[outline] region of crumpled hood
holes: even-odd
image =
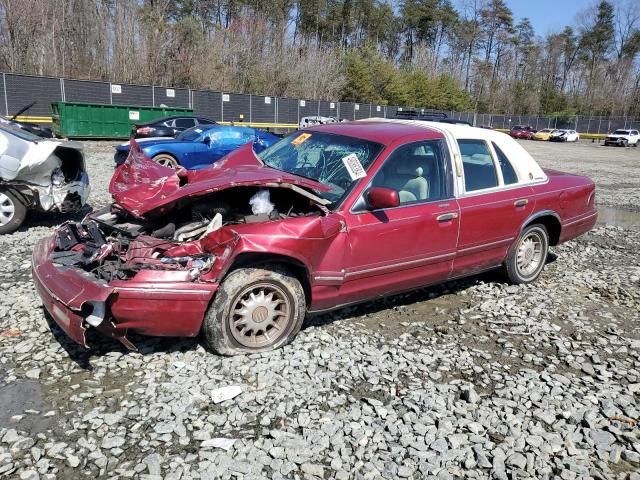
[[[141,217],[150,212],[155,211],[161,213],[170,209],[176,203],[183,199],[204,195],[229,188],[240,186],[263,186],[267,187],[292,186],[319,191],[329,191],[330,187],[312,180],[265,166],[255,154],[251,141],[205,169],[188,171],[183,168],[175,170],[157,164],[144,153],[136,141],[132,139],[130,143],[130,154],[125,162],[117,168],[109,184],[109,190],[116,204],[136,217]],[[320,204],[330,203],[309,193]]]
[[[23,175],[32,176],[41,171],[50,176],[52,169],[50,157],[58,147],[62,147],[82,151],[83,147],[81,143],[63,140],[58,140],[38,139],[38,141],[27,141],[3,132],[0,135],[0,178],[7,181],[18,179]],[[41,184],[47,184],[50,182],[47,181]]]

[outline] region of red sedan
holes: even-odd
[[[509,134],[512,138],[519,139],[524,139],[531,140],[533,136],[537,131],[529,126],[515,126],[510,129]]]
[[[546,264],[548,248],[587,232],[596,224],[595,185],[589,178],[552,171],[544,171],[518,143],[500,132],[466,126],[424,122],[372,120],[319,126],[290,135],[256,156],[249,144],[210,167],[201,171],[172,170],[150,161],[132,140],[132,154],[116,171],[109,187],[115,203],[89,215],[80,223],[64,223],[53,236],[38,243],[33,255],[33,277],[44,305],[59,325],[75,342],[85,345],[85,329],[94,328],[134,349],[127,336],[129,332],[163,336],[195,336],[202,332],[208,348],[223,355],[263,351],[285,345],[298,333],[307,312],[323,311],[501,267],[511,283],[535,282]]]

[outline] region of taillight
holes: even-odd
[[[154,128],[150,127],[141,127],[136,130],[136,132],[139,134],[148,134],[152,132]]]
[[[597,191],[593,190],[589,197],[588,202],[588,206],[591,207],[595,207],[596,203],[596,192]]]

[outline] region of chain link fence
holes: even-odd
[[[268,128],[294,128],[303,117],[316,115],[336,117],[340,119],[353,120],[375,117],[394,118],[398,111],[415,109],[407,106],[396,106],[264,96],[146,85],[133,85],[129,84],[2,73],[0,80],[0,109],[6,115],[11,116],[30,103],[36,102],[34,106],[23,114],[32,121],[43,123],[50,122],[50,103],[60,101],[139,106],[159,106],[192,108],[196,115],[205,116],[220,122],[242,122]],[[464,120],[476,126],[486,125],[505,130],[515,125],[529,125],[535,129],[550,128],[572,128],[581,133],[604,134],[619,128],[640,128],[640,120],[623,117],[591,117],[577,116],[573,118],[527,115],[498,115],[448,111],[447,115],[453,118]],[[417,109],[424,112],[430,109]]]

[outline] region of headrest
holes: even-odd
[[[396,169],[396,173],[402,175],[416,176],[419,177],[423,176],[424,170],[419,157],[409,157],[400,162]]]

